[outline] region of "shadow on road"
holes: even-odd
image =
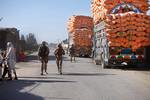
[[[24,82],[33,83],[38,83],[36,82],[41,83],[73,83],[77,81],[73,81],[61,80],[48,80],[42,79],[44,80],[39,79],[41,80],[37,79],[28,80],[26,79],[21,79],[20,81]]]
[[[72,100],[72,98],[67,98],[55,97],[46,97],[46,99],[53,100]]]
[[[122,68],[122,70],[123,70],[127,71],[125,70],[130,71],[150,71],[150,68],[145,67],[141,68],[138,68],[134,67],[136,68],[132,67],[134,68]]]
[[[137,65],[139,66],[133,65],[129,65],[125,66],[117,66],[109,68],[106,69],[120,69],[126,71],[126,70],[129,71],[150,71],[150,65]]]
[[[64,78],[56,77],[46,77],[48,76],[44,77],[32,77],[22,76],[17,78],[21,78],[34,79],[62,79]]]
[[[99,73],[63,73],[63,75],[78,76],[100,76],[113,75],[117,75],[115,74],[111,74]]]
[[[31,86],[35,84],[35,82],[20,81],[11,81],[9,82],[4,82],[4,83],[0,85],[0,100],[43,100],[45,99],[41,97],[33,94],[31,94],[27,92],[22,92],[20,91],[26,87]]]
[[[29,93],[33,90],[41,84],[39,83],[63,83],[61,82],[65,83],[72,82],[70,83],[74,82],[73,83],[76,81],[55,80],[43,80],[39,79],[41,80],[31,79],[33,80],[19,79],[21,80],[13,81],[3,81],[0,85],[0,100],[45,100],[45,97],[43,98],[43,97]],[[47,98],[54,100],[56,99],[65,100],[72,99],[70,98],[66,98],[50,97],[46,97]],[[26,88],[27,87],[29,88]]]

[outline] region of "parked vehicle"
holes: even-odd
[[[144,53],[145,55],[145,48],[139,48],[135,51],[131,51],[133,50],[130,48],[124,48],[119,46],[115,46],[115,47],[110,46],[109,42],[107,38],[107,34],[105,30],[105,22],[103,21],[101,22],[95,26],[94,31],[95,31],[95,35],[93,40],[94,44],[93,42],[94,45],[93,45],[95,50],[94,55],[94,59],[96,64],[100,64],[104,67],[111,66],[116,66],[131,65],[135,65],[141,63],[143,63],[145,58]]]
[[[93,43],[94,59],[97,65],[98,64],[102,64],[103,67],[112,65],[116,66],[121,65],[127,65],[131,64],[132,65],[142,63],[144,62],[146,52],[145,51],[145,47],[149,46],[150,44],[150,37],[149,39],[150,33],[150,25],[149,27],[150,21],[150,16],[147,16],[146,13],[148,9],[148,2],[144,1],[134,0],[136,1],[126,0],[127,1],[119,0],[121,1],[116,0],[110,1],[112,0],[92,0],[92,9],[94,24],[94,34]]]

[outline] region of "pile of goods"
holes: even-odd
[[[72,34],[75,34],[73,36],[73,40],[75,44],[75,45],[86,46],[92,46],[91,33],[93,33],[92,30],[77,30],[79,29],[75,30]]]
[[[130,48],[134,51],[135,51],[139,48],[144,47],[150,45],[150,16],[147,16],[146,13],[148,9],[148,5],[149,7],[147,0],[93,0],[92,5],[92,10],[94,19],[93,19],[95,24],[96,24],[103,20],[106,24],[106,31],[111,48],[112,47],[117,47]]]
[[[94,21],[94,23],[97,23],[101,18],[101,20],[106,19],[107,14],[114,13],[122,13],[130,11],[134,11],[139,13],[140,12],[146,14],[147,10],[148,12],[149,3],[148,5],[148,0],[92,0],[92,10]],[[141,10],[138,10],[139,9]]]
[[[70,39],[72,40],[74,45],[77,46],[92,46],[92,42],[91,37],[93,33],[93,19],[91,17],[85,16],[73,16],[69,19],[68,26],[68,30]]]
[[[106,33],[108,33],[108,39],[110,42],[110,46],[117,47],[117,46],[126,48],[130,48],[134,51],[141,47],[142,47],[150,45],[150,17],[147,16],[147,15],[140,13],[141,14],[137,14],[133,12],[126,12],[128,13],[118,14],[109,14],[111,15],[107,16],[106,23]]]
[[[93,28],[93,18],[86,16],[73,16],[69,19],[68,24],[68,31],[71,33],[75,31],[77,29],[81,29],[86,28],[84,29],[92,30]]]

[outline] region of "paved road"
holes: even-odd
[[[57,71],[57,68],[54,59],[50,60],[48,64],[48,70],[49,74],[47,75],[41,76],[40,73],[40,63],[37,59],[32,59],[32,61],[22,63],[18,63],[16,66],[19,77],[19,81],[4,81],[0,83],[0,100],[150,100],[150,74],[147,70],[147,72],[132,71],[127,71],[112,69],[103,69],[99,66],[94,65],[91,59],[87,58],[78,58],[76,62],[72,63],[68,61],[68,58],[65,58],[65,60],[63,64],[63,75],[59,75]],[[142,73],[147,73],[145,74]]]

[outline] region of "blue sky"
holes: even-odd
[[[36,35],[38,42],[40,42],[43,40],[50,42],[58,42],[58,40],[62,40],[66,38],[67,38],[67,31],[66,26],[67,28],[67,22],[70,16],[71,17],[73,15],[84,15],[91,16],[91,11],[90,4],[91,0],[0,0],[0,17],[3,17],[3,19],[0,23],[0,27],[15,27],[20,30],[21,35],[22,34],[33,33]]]
[[[33,33],[36,35],[38,42],[40,42],[43,40],[50,42],[58,42],[58,40],[62,40],[67,38],[67,22],[70,16],[71,17],[73,15],[84,15],[91,16],[91,7],[90,9],[91,0],[0,0],[0,17],[3,17],[3,19],[0,23],[0,27],[15,27],[20,30],[21,35],[22,34]],[[150,15],[150,10],[149,13]]]

